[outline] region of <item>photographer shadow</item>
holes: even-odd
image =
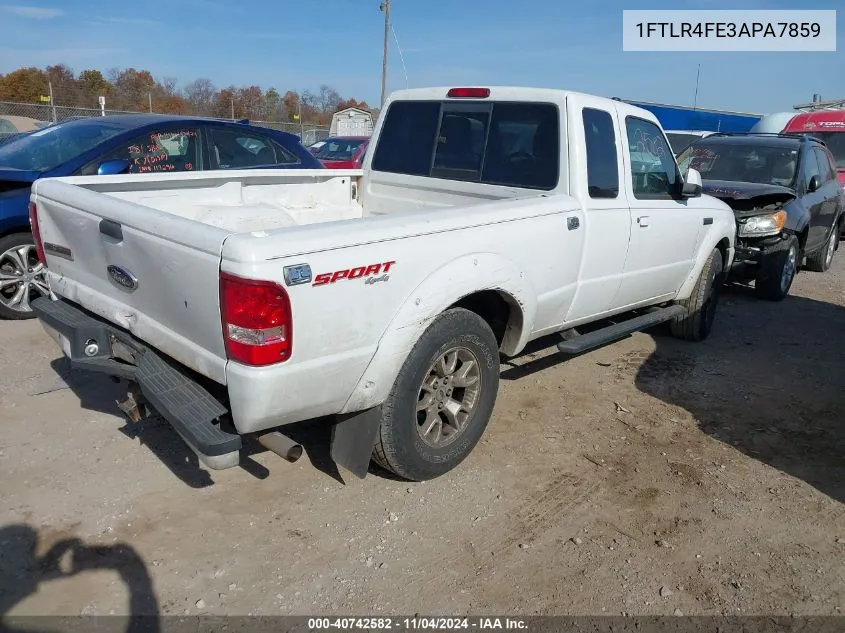
[[[778,304],[757,300],[747,288],[727,287],[723,296],[713,334],[707,341],[694,347],[665,335],[655,335],[656,348],[638,370],[635,381],[639,390],[668,404],[681,407],[693,415],[699,428],[711,437],[794,478],[800,479],[836,501],[845,502],[845,462],[842,458],[845,435],[845,307],[792,294]]]
[[[142,558],[132,547],[124,543],[109,545],[85,545],[79,538],[67,538],[53,544],[43,556],[37,556],[38,532],[27,524],[14,524],[0,527],[0,630],[10,633],[56,630],[70,630],[78,626],[82,630],[91,625],[79,617],[13,616],[7,615],[15,606],[36,593],[42,583],[71,578],[88,571],[111,570],[119,575],[129,594],[129,613],[124,630],[128,633],[160,633],[158,600],[153,589],[152,579]]]

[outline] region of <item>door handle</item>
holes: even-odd
[[[119,241],[123,240],[122,228],[119,223],[108,219],[102,219],[99,224],[99,229],[100,233]]]
[[[567,227],[569,231],[578,229],[580,225],[580,221],[578,217],[567,217]]]
[[[641,229],[649,226],[649,216],[639,216],[641,217],[637,217],[637,222]]]

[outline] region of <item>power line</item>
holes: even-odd
[[[396,35],[395,31],[391,24],[391,29],[399,54],[402,65],[406,83],[406,88],[409,88],[409,83],[408,76],[403,54]]]

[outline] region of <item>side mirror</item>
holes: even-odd
[[[702,181],[700,173],[695,169],[689,168],[687,172],[685,180],[682,187],[682,197],[686,198],[699,197],[702,192]]]
[[[808,193],[812,193],[818,190],[820,186],[819,177],[814,175],[811,178],[807,188]]]
[[[127,173],[130,167],[130,163],[128,160],[120,159],[113,160],[109,160],[101,162],[96,173],[101,176],[106,175],[115,175]]]

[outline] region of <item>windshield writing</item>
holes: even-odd
[[[678,159],[683,173],[690,167],[700,172],[703,179],[780,185],[788,187],[793,185],[796,178],[798,159],[798,152],[795,148],[763,146],[755,145],[699,142],[688,147]]]

